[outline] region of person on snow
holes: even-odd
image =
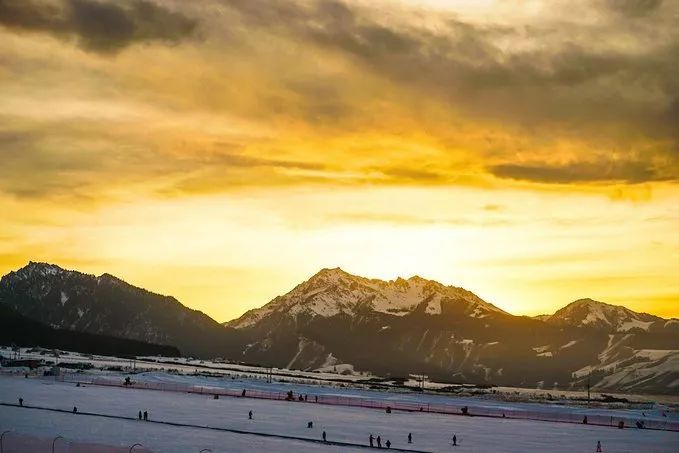
[[[308,430],[309,429],[313,428],[313,421],[309,421],[307,425]]]
[[[325,429],[322,433],[322,438],[323,442],[326,442],[327,440],[326,433]]]
[[[23,398],[19,397],[18,402],[19,400],[19,405],[23,407],[23,400],[24,402]]]
[[[381,437],[378,435],[376,439],[377,444],[377,448],[381,448]]]
[[[243,397],[247,396],[246,395],[246,389],[243,389],[241,395]]]
[[[588,424],[588,417],[585,415],[582,422],[584,424]]]
[[[249,419],[252,420],[253,418],[253,412],[251,409],[248,414]]]
[[[453,440],[452,438],[453,442],[452,445],[455,446],[457,446],[457,440],[456,435],[453,435]]]
[[[411,444],[412,442],[412,433],[409,433],[408,436],[408,443]]]
[[[143,412],[143,417],[144,421],[148,421],[148,412],[146,411]]]
[[[315,402],[318,403],[318,397],[316,394],[315,398]]]
[[[391,443],[388,439],[385,444],[388,450],[389,448],[390,450]]]
[[[372,448],[374,445],[374,437],[371,433],[369,437],[369,446]]]
[[[77,408],[75,405],[73,408],[73,414],[76,414],[77,412]]]
[[[597,453],[601,453],[602,452],[602,448],[601,443],[600,441],[597,441],[597,445],[596,450]]]

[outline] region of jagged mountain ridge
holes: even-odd
[[[97,277],[43,263],[31,264],[0,279],[0,303],[29,318],[51,325],[73,330],[175,345],[186,355],[220,357],[264,365],[313,370],[336,366],[340,369],[370,371],[379,375],[405,376],[411,373],[424,373],[439,381],[483,383],[531,387],[536,386],[581,387],[585,374],[596,388],[640,392],[679,393],[679,333],[677,320],[657,320],[646,330],[634,327],[621,334],[610,329],[614,323],[582,323],[577,319],[589,319],[577,307],[599,308],[598,303],[577,303],[567,311],[535,319],[511,315],[484,301],[469,291],[416,277],[385,282],[351,275],[339,269],[324,269],[289,292],[223,326],[202,313],[187,308],[173,298],[152,293],[128,284],[108,274]],[[560,315],[565,313],[580,313],[580,317]],[[569,322],[556,322],[568,318]]]
[[[236,328],[242,328],[252,326],[262,319],[276,313],[284,313],[296,317],[329,317],[341,314],[356,314],[368,311],[402,316],[418,311],[433,315],[441,314],[447,304],[458,306],[458,310],[465,316],[483,318],[492,314],[509,315],[502,310],[464,289],[443,284],[416,276],[406,279],[400,278],[390,281],[366,278],[350,274],[339,268],[322,270],[283,296],[278,297],[262,307],[247,312],[239,318],[224,324]]]
[[[0,302],[20,314],[56,329],[66,329],[102,335],[108,335],[152,343],[173,345],[179,348],[183,354],[218,354],[223,346],[223,327],[202,312],[187,308],[174,298],[153,293],[129,284],[109,274],[96,276],[66,269],[47,263],[31,262],[26,266],[0,278]]]

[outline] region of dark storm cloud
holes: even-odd
[[[634,32],[648,49],[625,49],[618,46],[605,47],[605,40],[622,29],[613,20],[593,26],[570,24],[534,24],[517,27],[472,24],[446,16],[436,28],[419,26],[425,20],[415,14],[413,20],[398,22],[382,20],[378,11],[338,1],[319,1],[307,3],[232,0],[226,2],[236,9],[248,25],[291,34],[297,39],[348,55],[377,74],[448,102],[456,107],[484,116],[510,117],[525,121],[572,120],[580,124],[594,119],[598,121],[618,120],[636,123],[653,132],[669,130],[668,117],[659,106],[649,106],[648,95],[664,94],[671,101],[679,92],[679,82],[675,75],[679,70],[679,34],[668,22],[638,24]],[[631,13],[661,8],[662,2],[649,0],[609,0],[610,6]],[[540,42],[541,46],[530,46],[524,51],[498,43],[513,42]]]
[[[652,181],[663,181],[675,179],[651,167],[647,162],[637,161],[614,163],[602,161],[603,162],[577,162],[569,164],[556,166],[508,164],[494,166],[489,169],[491,173],[498,177],[544,183],[557,183],[561,184],[583,182],[622,182],[631,184]]]
[[[75,38],[82,48],[99,53],[114,53],[136,42],[153,41],[161,41],[176,42],[192,33],[196,25],[194,21],[179,13],[171,11],[150,1],[142,0],[110,1],[83,0],[0,0],[0,25],[14,29],[48,33],[61,38]]]
[[[644,16],[658,9],[664,1],[662,0],[605,0],[608,7],[615,12],[630,17],[639,17]]]

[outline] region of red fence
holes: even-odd
[[[473,416],[530,420],[567,423],[583,423],[585,414],[565,411],[548,411],[515,407],[509,408],[477,407],[443,403],[439,404],[373,399],[357,396],[312,395],[299,399],[300,395],[296,393],[291,401],[301,403],[312,403],[387,410],[417,412],[424,412],[465,416]],[[201,386],[182,383],[133,382],[126,386],[123,380],[109,377],[98,377],[71,373],[55,378],[60,381],[105,386],[125,387],[149,390],[166,391],[235,397],[244,397],[271,400],[289,400],[288,393],[257,390],[241,390]],[[625,417],[594,414],[587,414],[587,424],[602,426],[619,427],[632,428],[637,427],[637,422],[643,422],[643,428],[655,430],[679,431],[679,420],[645,418],[636,418],[631,414]]]

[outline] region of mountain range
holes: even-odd
[[[310,370],[341,369],[347,371],[368,371],[378,375],[404,377],[412,373],[425,374],[439,382],[462,382],[565,389],[582,387],[586,379],[601,390],[665,393],[679,393],[679,322],[588,299],[577,300],[551,315],[532,317],[511,315],[467,290],[418,277],[388,281],[358,277],[338,268],[322,270],[287,293],[222,325],[203,313],[189,309],[172,297],[159,295],[128,284],[108,274],[97,276],[66,270],[52,264],[32,262],[0,279],[0,306],[50,327],[176,346],[186,355],[223,358],[265,365]]]

